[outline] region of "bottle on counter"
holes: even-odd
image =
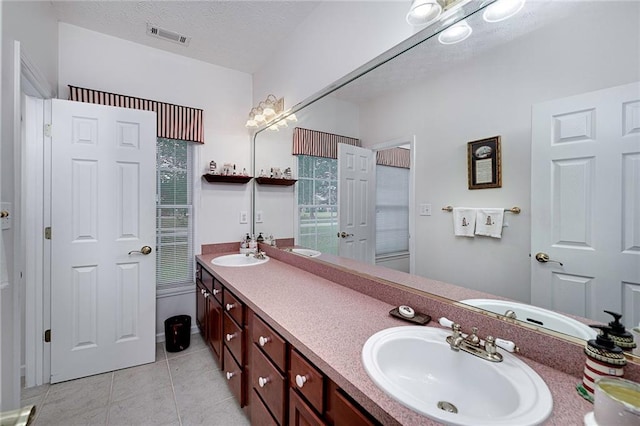
[[[595,382],[602,377],[622,377],[624,373],[624,367],[627,362],[622,349],[616,345],[609,335],[611,331],[611,327],[603,325],[591,325],[590,327],[599,329],[600,333],[596,338],[588,341],[584,351],[587,357],[586,358],[583,376],[583,381],[576,388],[579,394],[589,401],[593,402],[594,396]]]

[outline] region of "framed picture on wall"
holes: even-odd
[[[476,189],[495,188],[500,188],[502,183],[501,178],[501,136],[495,136],[489,138],[468,142],[467,146],[468,174],[468,186],[470,190]]]

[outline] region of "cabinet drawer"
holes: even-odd
[[[274,420],[272,416],[260,398],[255,390],[252,390],[253,393],[250,405],[251,426],[278,426],[278,423]]]
[[[257,316],[258,315],[253,314],[253,319],[251,335],[252,342],[262,350],[280,371],[286,371],[286,358],[287,350],[286,341],[281,337],[268,325]]]
[[[223,316],[223,339],[225,345],[233,355],[239,364],[243,364],[244,360],[242,351],[243,347],[243,331],[230,317],[227,312]]]
[[[223,300],[223,286],[221,282],[214,278],[213,280],[213,284],[212,293],[215,298],[219,304],[222,304]]]
[[[240,327],[244,326],[244,305],[230,292],[226,288],[223,291],[223,308],[236,322]]]
[[[242,408],[245,404],[243,382],[243,371],[225,346],[223,349],[224,355],[224,374],[231,392]]]
[[[310,404],[314,408],[321,414],[323,411],[324,377],[321,372],[306,360],[296,351],[292,349],[291,353],[290,386],[298,390]]]
[[[257,346],[252,345],[252,349],[251,385],[260,396],[276,420],[280,424],[284,424],[285,408],[285,399],[287,384],[286,379],[261,351]]]
[[[212,292],[214,279],[212,275],[207,271],[203,268],[201,270],[200,276],[201,274],[201,280],[204,286],[210,294]]]

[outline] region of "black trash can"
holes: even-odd
[[[188,315],[178,315],[166,319],[164,323],[165,327],[166,349],[169,352],[179,352],[189,347],[190,341],[191,317]]]

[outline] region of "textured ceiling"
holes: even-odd
[[[65,1],[53,0],[52,4],[60,21],[149,46],[236,70],[253,73],[263,65],[275,48],[281,45],[300,23],[312,13],[321,1],[228,0],[224,1],[123,1],[117,0],[95,1]],[[183,46],[167,41],[151,37],[146,34],[147,22],[167,30],[177,32],[192,38],[189,46]]]

